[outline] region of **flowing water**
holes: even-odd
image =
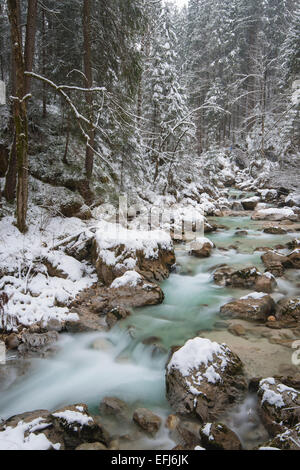
[[[268,376],[277,372],[277,364],[289,366],[291,354],[289,350],[278,345],[271,345],[266,338],[259,338],[254,335],[247,338],[238,338],[230,334],[218,317],[219,307],[232,298],[237,298],[249,292],[244,290],[223,288],[215,285],[211,275],[216,266],[226,264],[237,267],[256,266],[262,270],[261,252],[252,252],[257,246],[273,246],[290,240],[294,235],[282,236],[263,235],[249,217],[216,219],[218,225],[225,225],[228,229],[209,236],[218,247],[209,259],[201,260],[190,257],[183,246],[177,248],[177,272],[171,274],[168,280],[162,283],[165,299],[164,303],[158,306],[136,309],[132,315],[109,332],[69,335],[62,335],[57,353],[48,359],[33,359],[22,377],[13,374],[8,385],[1,391],[0,400],[0,417],[6,418],[12,415],[36,409],[53,410],[72,403],[87,403],[92,413],[97,415],[99,402],[106,396],[120,397],[129,404],[131,412],[138,406],[148,407],[164,419],[171,413],[165,397],[165,368],[169,348],[174,345],[182,345],[186,340],[199,334],[215,340],[227,342],[246,362],[246,372]],[[256,412],[255,398],[248,396],[223,419],[238,433],[246,447],[262,441],[265,436]],[[164,426],[154,440],[138,435],[131,440],[121,440],[121,449],[171,449],[175,445]],[[295,287],[297,272],[291,272],[290,277],[279,281],[277,296],[299,293],[299,288]],[[235,235],[237,227],[250,230],[243,240]],[[124,434],[134,432],[130,424],[124,427]],[[109,424],[114,432],[114,423]],[[274,365],[274,354],[276,354],[276,365]],[[12,362],[11,371],[15,370]]]

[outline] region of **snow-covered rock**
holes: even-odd
[[[189,246],[189,250],[190,254],[196,257],[201,258],[205,258],[210,256],[213,248],[214,248],[214,244],[212,241],[205,237],[198,237],[197,239],[192,242],[191,242]]]
[[[220,413],[224,412],[224,408],[236,398],[246,386],[243,374],[243,366],[238,356],[231,351],[226,345],[212,342],[208,339],[198,337],[186,342],[184,346],[175,351],[171,357],[167,365],[166,378],[166,385],[167,397],[173,409],[181,414],[190,415],[195,415],[203,422],[207,422],[210,420],[215,420]]]
[[[286,207],[284,208],[271,208],[259,210],[255,212],[252,216],[253,221],[254,220],[266,220],[277,221],[286,220],[297,221],[298,217],[291,208]]]
[[[268,273],[263,274],[258,271],[256,267],[252,267],[246,268],[240,270],[236,270],[228,266],[226,266],[217,269],[214,273],[214,280],[218,285],[223,286],[231,286],[236,288],[240,288],[253,289],[257,292],[271,293],[277,285],[275,278],[272,274]]]
[[[260,407],[260,411],[264,425],[271,434],[271,435],[275,435],[283,430],[284,427],[291,427],[298,423],[300,419],[300,392],[294,388],[288,386],[282,383],[278,379],[272,378],[265,378],[259,384],[258,395]]]
[[[150,231],[125,229],[121,225],[101,222],[98,227],[95,237],[93,249],[93,260],[99,277],[106,285],[110,285],[116,278],[121,276],[128,271],[136,271],[148,279],[160,281],[168,276],[171,268],[175,262],[175,258],[173,244],[170,235],[161,230]]]
[[[232,301],[222,306],[220,310],[220,316],[228,318],[234,318],[257,321],[267,321],[268,317],[275,313],[275,303],[273,299],[268,295],[264,293],[254,292],[250,294],[237,300]]]

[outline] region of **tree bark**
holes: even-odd
[[[25,53],[25,70],[31,72],[33,68],[34,58],[35,44],[36,30],[37,8],[37,0],[28,0],[27,21],[26,30]],[[28,94],[30,92],[31,78],[28,74],[25,78],[25,94]]]
[[[19,2],[16,0],[7,0],[8,10],[8,14],[10,23],[14,58],[16,69],[16,94],[13,107],[14,111],[15,134],[16,144],[16,154],[17,174],[18,178],[17,185],[17,205],[16,209],[17,217],[17,226],[23,234],[27,229],[26,222],[28,195],[28,129],[25,93],[26,89],[25,78],[25,65],[22,52],[22,48],[19,19],[18,14],[18,6]]]
[[[9,202],[13,202],[15,198],[16,194],[17,175],[16,160],[16,144],[14,118],[14,104],[12,104],[11,109],[11,115],[9,125],[10,131],[13,136],[10,152],[8,169],[6,174],[4,191],[3,192],[5,199]],[[11,92],[12,96],[16,96],[16,66],[14,54],[12,52],[11,59]],[[21,42],[22,41],[21,20],[21,14],[20,1],[18,0],[16,3],[16,10],[18,26],[20,38]],[[11,34],[11,47],[13,52],[14,47],[13,38]],[[21,43],[22,48],[22,42]]]
[[[91,49],[91,13],[90,0],[84,0],[83,7],[83,25],[84,47],[84,71],[86,79],[86,84],[87,88],[92,88],[93,84],[92,64]],[[88,181],[92,178],[94,154],[93,150],[95,142],[95,130],[92,124],[93,120],[93,97],[92,93],[86,93],[86,102],[88,110],[88,113],[91,124],[88,133],[89,141],[89,145],[86,146],[86,152],[85,169],[86,177]]]

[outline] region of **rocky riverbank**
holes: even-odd
[[[89,413],[85,404],[70,405],[58,410],[17,415],[3,422],[0,431],[0,445],[9,441],[19,448],[80,449],[99,450],[103,449],[141,448],[147,440],[149,448],[173,447],[185,449],[222,449],[262,448],[299,449],[299,413],[300,377],[295,354],[300,340],[300,319],[299,241],[296,234],[300,230],[298,197],[273,190],[264,190],[251,197],[244,197],[243,193],[228,194],[227,204],[232,206],[205,223],[207,238],[200,238],[184,252],[185,261],[189,256],[189,267],[182,266],[182,248],[174,250],[171,238],[160,234],[150,241],[147,234],[139,233],[138,245],[135,236],[117,243],[113,233],[104,240],[103,229],[82,240],[75,239],[75,245],[81,241],[80,249],[66,245],[66,255],[75,260],[66,265],[47,255],[39,260],[49,275],[66,281],[89,260],[94,265],[97,277],[90,271],[90,285],[67,304],[57,302],[57,308],[67,308],[63,318],[38,321],[28,326],[20,324],[2,335],[10,354],[54,356],[60,348],[59,334],[98,331],[103,334],[116,326],[127,330],[132,343],[150,352],[150,356],[166,362],[166,394],[171,409],[163,413],[142,400],[134,406],[128,396],[125,401],[114,395],[104,397],[97,412]],[[160,323],[169,322],[169,336],[172,329],[177,313],[168,313],[170,292],[160,283],[173,271],[171,282],[187,280],[193,284],[198,267],[202,268],[214,297],[205,304],[186,307],[195,316],[181,324],[181,341],[164,340],[167,330],[155,327],[152,335],[143,335],[139,317],[140,310],[144,319],[161,306],[163,314]],[[246,439],[240,428],[230,429],[230,418],[234,409],[246,400],[249,394],[256,397],[254,427],[261,430],[260,437]],[[205,316],[213,319],[209,327],[197,327]],[[106,349],[105,340],[97,344],[101,351]],[[34,290],[28,278],[28,290],[34,296]],[[127,352],[122,359],[129,365],[130,361]],[[16,434],[22,437],[15,443]]]

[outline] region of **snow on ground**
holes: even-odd
[[[18,423],[16,427],[6,427],[0,434],[0,450],[60,450],[61,445],[58,443],[53,445],[43,433],[35,434],[33,433],[47,428],[51,425],[42,418],[37,418],[28,423],[21,421]]]
[[[40,321],[45,325],[54,318],[59,321],[76,320],[77,316],[69,313],[67,305],[80,291],[89,287],[97,280],[93,267],[87,263],[78,261],[68,256],[61,250],[50,250],[64,238],[85,231],[90,233],[85,223],[76,218],[48,217],[46,210],[35,206],[29,211],[28,231],[25,235],[21,234],[13,224],[14,220],[13,216],[7,216],[0,220],[0,273],[4,274],[0,281],[0,289],[7,293],[9,301],[5,308],[4,318],[0,318],[0,326],[8,330],[15,329],[18,323],[27,326]],[[42,260],[46,260],[63,273],[64,278],[60,277],[50,277]]]

